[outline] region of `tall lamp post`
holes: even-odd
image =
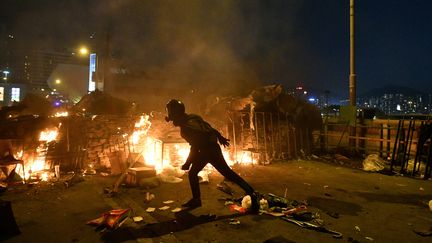
[[[349,102],[350,106],[354,109],[356,115],[356,85],[355,62],[355,27],[354,4],[355,0],[350,0],[350,12],[349,10],[350,16],[350,62],[349,85]],[[356,132],[356,127],[355,125],[356,117],[355,115],[353,122],[355,124],[351,124],[350,131],[350,135],[349,144],[351,148],[355,148],[356,144],[356,138],[355,140]]]

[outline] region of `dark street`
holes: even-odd
[[[318,214],[325,227],[343,234],[343,239],[336,239],[330,234],[303,228],[274,216],[263,214],[258,215],[242,214],[230,211],[221,199],[230,196],[216,188],[223,178],[216,172],[211,173],[209,184],[201,184],[203,204],[201,208],[175,213],[169,211],[191,197],[186,176],[181,183],[163,183],[159,186],[148,190],[139,187],[131,188],[121,187],[119,194],[111,198],[103,193],[103,188],[112,184],[116,177],[104,177],[99,175],[85,176],[85,180],[66,189],[61,183],[38,184],[32,187],[24,186],[13,187],[2,195],[2,199],[11,201],[17,223],[22,233],[5,242],[32,242],[34,238],[42,239],[46,242],[159,242],[262,242],[273,239],[267,242],[322,242],[351,241],[366,242],[372,239],[377,242],[429,242],[429,238],[418,235],[414,231],[429,231],[432,223],[432,213],[427,204],[431,198],[431,181],[372,173],[314,161],[286,161],[265,166],[242,166],[236,170],[255,186],[260,193],[271,193],[283,196],[286,190],[288,200],[308,201],[308,211]],[[86,225],[86,222],[113,208],[130,208],[132,212],[131,216],[143,216],[143,222],[136,223],[129,219],[115,231],[97,232],[94,226]],[[148,191],[156,195],[153,200],[146,202],[144,194]],[[166,211],[159,210],[168,199],[174,201]],[[243,196],[239,188],[232,186],[236,197]],[[155,212],[149,213],[145,211],[149,207],[156,207]],[[230,224],[231,219],[239,220],[241,224]]]

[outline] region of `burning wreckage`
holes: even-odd
[[[184,172],[179,168],[188,156],[189,146],[179,135],[177,129],[164,121],[165,112],[152,112],[148,114],[140,114],[136,105],[115,98],[98,91],[85,95],[81,101],[67,111],[55,112],[47,108],[41,116],[30,109],[37,102],[33,101],[27,104],[19,104],[15,107],[2,109],[1,124],[3,151],[10,154],[2,160],[2,191],[15,182],[31,184],[47,181],[62,182],[67,187],[82,180],[82,174],[118,175],[118,179],[113,186],[105,188],[105,192],[114,195],[119,189],[120,184],[148,186],[152,183],[157,185],[160,180],[166,182],[179,182]],[[294,158],[303,155],[310,154],[315,143],[312,131],[321,129],[322,122],[320,113],[316,107],[304,101],[285,93],[281,85],[272,85],[258,88],[245,97],[218,97],[209,102],[203,115],[231,141],[231,146],[223,151],[226,160],[230,166],[237,164],[268,164],[273,160]],[[305,210],[305,205],[287,205],[279,212],[286,216],[288,211],[292,214],[298,206]],[[213,169],[208,165],[199,175],[202,182],[208,181],[208,175]],[[90,223],[103,223],[109,212],[102,217]],[[221,183],[217,186],[225,192],[229,192],[229,187]],[[117,219],[124,219],[125,209],[121,215],[115,212]],[[110,227],[115,229],[115,225],[111,222]],[[234,210],[241,211],[241,207]]]

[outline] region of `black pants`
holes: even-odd
[[[186,163],[192,163],[192,167],[189,171],[189,180],[192,193],[194,199],[200,199],[201,194],[200,193],[198,173],[209,163],[220,173],[226,178],[241,187],[246,193],[246,194],[251,195],[255,190],[243,179],[228,166],[223,156],[220,146],[217,144],[208,144],[210,145],[203,146],[199,148],[192,146]]]

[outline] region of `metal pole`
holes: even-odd
[[[278,111],[277,117],[278,121],[277,128],[278,139],[279,151],[279,158],[283,158],[281,157],[282,153],[282,148],[281,133],[280,118],[280,114]]]
[[[271,129],[270,127],[271,135],[271,139],[272,153],[272,157],[274,157],[276,152],[275,151],[274,133],[273,118],[273,113],[269,113],[270,115],[270,123]]]
[[[350,0],[350,64],[349,85],[349,99],[350,105],[355,107],[356,105],[356,84],[355,63],[355,27],[354,4],[354,0]],[[354,127],[350,127],[350,147],[355,147],[355,139],[351,138],[356,136],[356,128]]]
[[[265,112],[262,113],[263,126],[263,130],[264,142],[264,146],[265,156],[266,162],[267,162],[269,158],[268,157],[267,144],[267,140],[266,125],[265,116]],[[265,163],[264,164],[265,166]]]
[[[287,145],[287,153],[289,159],[291,156],[290,139],[290,123],[289,125],[287,114],[285,114],[286,126],[286,133],[287,139],[286,137]]]
[[[254,118],[255,122],[255,134],[257,142],[256,145],[257,145],[256,149],[258,149],[255,151],[260,151],[259,143],[258,130],[258,120],[257,118],[258,114],[259,113],[255,112],[254,116],[255,120]]]
[[[233,137],[234,151],[234,159],[235,163],[238,163],[237,158],[237,144],[236,139],[235,118],[235,113],[234,116],[232,120]]]
[[[380,124],[380,135],[379,150],[379,155],[381,159],[383,156],[383,141],[384,137],[383,124]]]

